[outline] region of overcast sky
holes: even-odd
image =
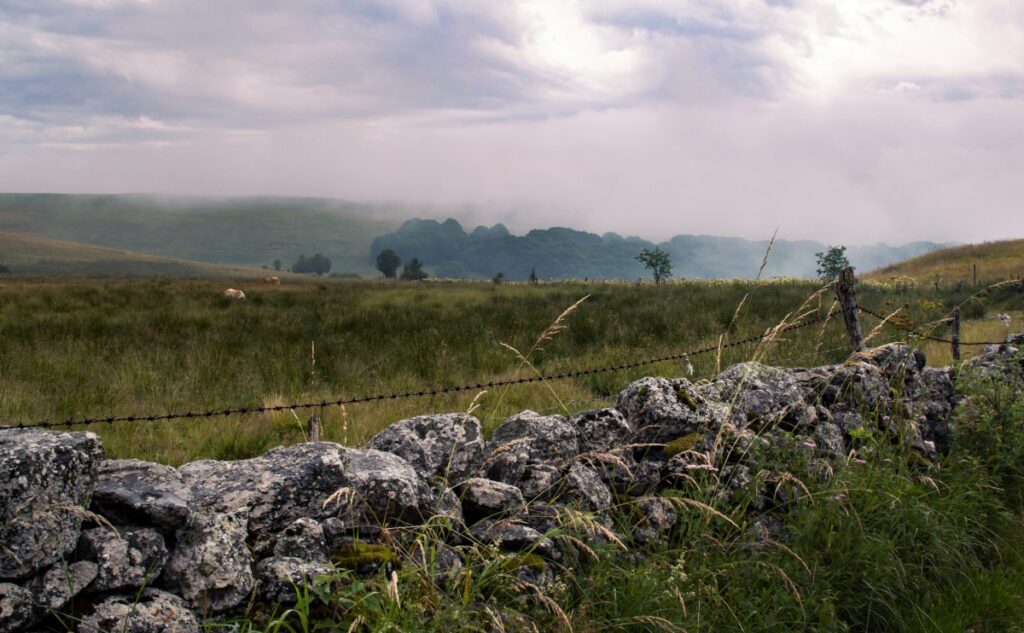
[[[439,209],[474,207],[473,221],[504,221],[514,230],[561,225],[662,239],[679,232],[765,238],[778,226],[782,237],[854,243],[924,239],[970,241],[1024,236],[1024,3],[1020,0],[347,0],[0,0],[0,191],[151,192],[194,194],[284,194],[432,204]]]

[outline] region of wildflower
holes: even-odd
[[[808,440],[800,443],[801,447],[812,450],[817,449],[817,443],[812,440]]]
[[[859,465],[866,465],[867,461],[863,459],[859,458],[854,458],[853,462]]]

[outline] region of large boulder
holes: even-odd
[[[78,625],[76,633],[200,633],[200,626],[195,616],[187,607],[181,597],[153,588],[147,588],[138,595],[134,594],[112,596],[93,606],[91,611]]]
[[[444,414],[419,416],[394,423],[377,434],[369,443],[369,448],[395,454],[406,460],[424,477],[438,476],[454,484],[469,476],[483,458],[484,441],[479,420],[473,416],[463,413]]]
[[[803,391],[791,372],[785,369],[769,366],[756,362],[735,364],[717,376],[713,383],[721,401],[729,407],[731,421],[737,426],[744,426],[750,423],[769,424],[782,423],[792,427],[798,426],[807,419],[807,406],[803,397]]]
[[[243,509],[230,513],[196,511],[191,514],[188,523],[176,533],[176,545],[167,563],[163,577],[164,586],[185,598],[192,607],[204,611],[221,612],[237,607],[246,601],[255,584],[252,568],[252,557],[246,545],[247,514]]]
[[[83,513],[83,506],[92,492],[98,466],[103,454],[99,438],[93,433],[66,433],[24,429],[0,429],[0,544],[0,580],[25,578],[49,567],[73,550],[78,540]]]
[[[186,484],[191,489],[194,507],[216,512],[243,511],[247,518],[249,542],[258,556],[270,555],[278,534],[298,518],[305,517],[322,520],[342,512],[363,517],[372,523],[416,521],[428,514],[434,500],[429,489],[409,463],[396,455],[375,450],[349,449],[333,443],[318,442],[273,449],[261,457],[233,462],[207,460],[186,464],[179,469]]]
[[[525,501],[521,491],[515,486],[483,478],[472,478],[463,482],[455,488],[456,493],[460,495],[464,516],[467,524],[472,525],[482,519],[499,515],[521,513],[525,507]]]
[[[189,515],[190,489],[186,487],[180,473],[172,467],[133,459],[104,461],[100,465],[94,493],[91,500],[91,509],[118,525],[152,525],[166,531],[172,531],[186,524]]]
[[[98,567],[97,576],[89,587],[90,591],[101,592],[128,589],[151,585],[162,572],[168,556],[168,552],[162,534],[151,528],[121,528],[116,532],[103,527],[84,530],[78,544],[77,555],[79,559],[95,562]]]
[[[533,411],[528,410],[512,416],[496,428],[492,436],[492,441],[500,445],[523,439],[532,460],[542,461],[575,456],[579,451],[578,434],[575,426],[564,417],[559,415],[543,416]]]
[[[712,417],[705,398],[687,379],[671,379],[656,377],[647,377],[633,382],[619,395],[616,408],[622,412],[628,424],[637,429],[633,442],[643,444],[648,443],[663,444],[706,428],[711,424]]]
[[[98,573],[98,567],[96,563],[88,561],[79,561],[71,564],[59,562],[45,572],[33,578],[26,586],[31,590],[37,610],[36,619],[40,618],[51,612],[59,612],[76,596],[88,587],[96,577]]]
[[[579,440],[579,444],[581,452],[604,452],[613,450],[629,443],[631,436],[635,430],[617,408],[604,408],[579,413],[570,417],[568,422],[576,427]]]

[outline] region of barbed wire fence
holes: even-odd
[[[195,419],[207,419],[237,415],[258,414],[300,410],[320,410],[333,407],[411,398],[422,398],[508,386],[564,380],[606,373],[618,372],[671,361],[683,361],[688,365],[691,358],[712,354],[720,355],[725,350],[751,344],[777,340],[780,335],[824,322],[826,328],[834,319],[831,311],[792,323],[768,329],[762,334],[726,342],[724,333],[719,343],[685,351],[630,362],[545,374],[421,389],[417,391],[392,392],[353,397],[302,401],[268,406],[243,406],[206,410],[144,415],[115,415],[84,417],[71,417],[62,420],[50,419],[0,426],[0,430],[33,428],[41,429],[135,422],[152,422]],[[876,311],[855,305],[855,311],[869,315],[920,339],[953,344],[953,340],[934,336],[897,323]],[[820,358],[825,354],[843,350],[850,350],[850,346],[841,346],[778,359],[774,362],[786,363],[811,358]],[[979,341],[972,342],[958,341],[959,345],[972,346],[1000,345],[1004,342]],[[588,401],[573,401],[578,403],[608,401],[612,398],[595,398]]]

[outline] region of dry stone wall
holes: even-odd
[[[443,518],[452,528],[437,563],[450,570],[461,565],[460,548],[471,542],[490,542],[507,551],[531,551],[553,564],[524,566],[518,573],[538,586],[550,581],[568,546],[547,537],[566,508],[586,514],[612,538],[645,547],[665,539],[678,519],[672,503],[658,492],[701,473],[714,473],[727,495],[753,485],[745,456],[772,449],[782,437],[798,442],[824,464],[846,456],[858,429],[875,428],[907,442],[927,460],[949,449],[951,416],[958,403],[953,370],[926,367],[921,352],[896,343],[858,353],[841,365],[786,370],[753,363],[736,364],[709,382],[651,377],[633,382],[620,394],[616,406],[567,416],[545,416],[529,411],[510,417],[486,441],[477,418],[461,413],[422,416],[398,422],[381,431],[364,450],[323,442],[276,448],[254,459],[229,462],[202,460],[176,468],[135,460],[104,460],[100,439],[92,433],[0,430],[0,633],[33,630],[55,625],[55,615],[74,610],[78,631],[198,632],[202,621],[240,613],[254,602],[281,604],[295,600],[294,586],[344,567],[365,571],[393,564],[418,565],[423,561],[358,557],[357,543],[384,543],[388,527],[417,525]],[[1018,373],[1024,370],[1024,354],[1009,344],[987,348],[967,369]],[[629,533],[612,534],[613,500],[634,499]],[[748,508],[762,512],[773,503],[766,491],[755,490]]]

